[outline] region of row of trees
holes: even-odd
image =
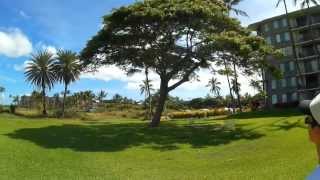
[[[51,90],[56,82],[64,84],[64,90],[62,108],[62,117],[64,117],[65,107],[65,101],[68,90],[68,85],[72,82],[76,81],[79,77],[81,70],[79,61],[76,53],[68,50],[58,50],[57,54],[55,55],[51,53],[46,50],[40,51],[36,54],[33,54],[31,59],[27,64],[25,71],[26,80],[41,90],[43,110],[43,115],[47,115],[46,100],[46,91]]]
[[[94,107],[103,107],[107,104],[138,104],[138,102],[126,97],[116,94],[114,96],[107,100],[106,99],[108,93],[106,91],[102,90],[96,93],[90,90],[85,91],[80,91],[71,94],[68,90],[66,97],[64,99],[64,91],[60,93],[56,93],[51,96],[46,96],[46,97],[48,108],[56,110],[60,108],[64,102],[66,108],[73,108],[74,110],[87,111]],[[28,108],[38,108],[40,102],[42,105],[42,93],[37,91],[33,91],[30,95],[16,96],[11,96],[13,104],[18,106]]]

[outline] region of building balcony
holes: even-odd
[[[296,45],[298,46],[305,45],[309,44],[313,42],[319,42],[320,40],[320,29],[313,29],[312,31],[308,30],[300,31],[294,33]]]
[[[302,16],[304,17],[300,17],[295,20],[292,20],[291,23],[292,27],[294,31],[302,30],[307,28],[311,25],[308,25],[308,21],[306,16]],[[312,17],[311,26],[319,26],[320,24],[320,16],[317,15]]]
[[[299,61],[303,61],[307,60],[314,59],[318,58],[318,55],[312,54],[314,55],[306,56],[299,56],[298,54],[298,59]]]
[[[311,91],[315,90],[320,89],[319,78],[319,72],[317,73],[305,75],[303,76],[304,82],[304,87],[300,87],[302,88],[298,90],[301,91]]]
[[[306,43],[310,41],[311,42],[313,40],[320,40],[320,30],[314,30],[313,34],[304,32],[305,33],[302,33],[296,34],[296,43]]]
[[[305,92],[312,91],[316,91],[320,90],[320,87],[315,87],[317,88],[306,88],[298,89],[298,92]]]
[[[305,52],[299,52],[298,54],[298,58],[299,60],[303,60],[310,59],[318,57],[316,53],[312,52],[307,52],[309,51]]]
[[[306,60],[316,58],[318,57],[318,53],[313,44],[308,44],[310,45],[307,45],[299,47],[297,53],[299,61],[300,60]],[[317,47],[319,52],[320,52],[320,46],[318,43]]]

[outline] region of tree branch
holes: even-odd
[[[198,62],[195,66],[188,70],[182,78],[182,79],[177,82],[169,87],[168,88],[168,92],[172,91],[173,90],[182,84],[190,80],[189,79],[189,78],[192,72],[193,73],[200,65]]]

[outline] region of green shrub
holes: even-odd
[[[67,118],[81,118],[80,113],[73,109],[66,109],[64,113],[64,117]],[[62,110],[60,109],[56,109],[58,110],[54,110],[52,114],[53,117],[57,118],[61,118],[62,116]]]
[[[213,116],[223,115],[227,115],[229,113],[223,109],[213,109],[215,110],[203,111],[195,111],[177,112],[173,112],[168,114],[168,116],[172,119],[180,119],[197,118],[205,118]]]

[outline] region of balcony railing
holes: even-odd
[[[302,33],[304,34],[299,34],[297,37],[297,42],[302,42],[312,40],[313,36],[312,37],[311,33]]]
[[[296,19],[291,20],[291,24],[293,28],[298,29],[305,27],[309,26],[308,25],[308,20],[306,16],[302,16],[304,17],[300,17]],[[320,24],[320,16],[318,15],[314,16],[311,17],[312,23],[312,25],[319,24]]]
[[[307,50],[309,51],[301,51],[298,53],[298,57],[300,58],[311,57],[309,56],[314,56],[317,54],[312,50],[313,51]]]

